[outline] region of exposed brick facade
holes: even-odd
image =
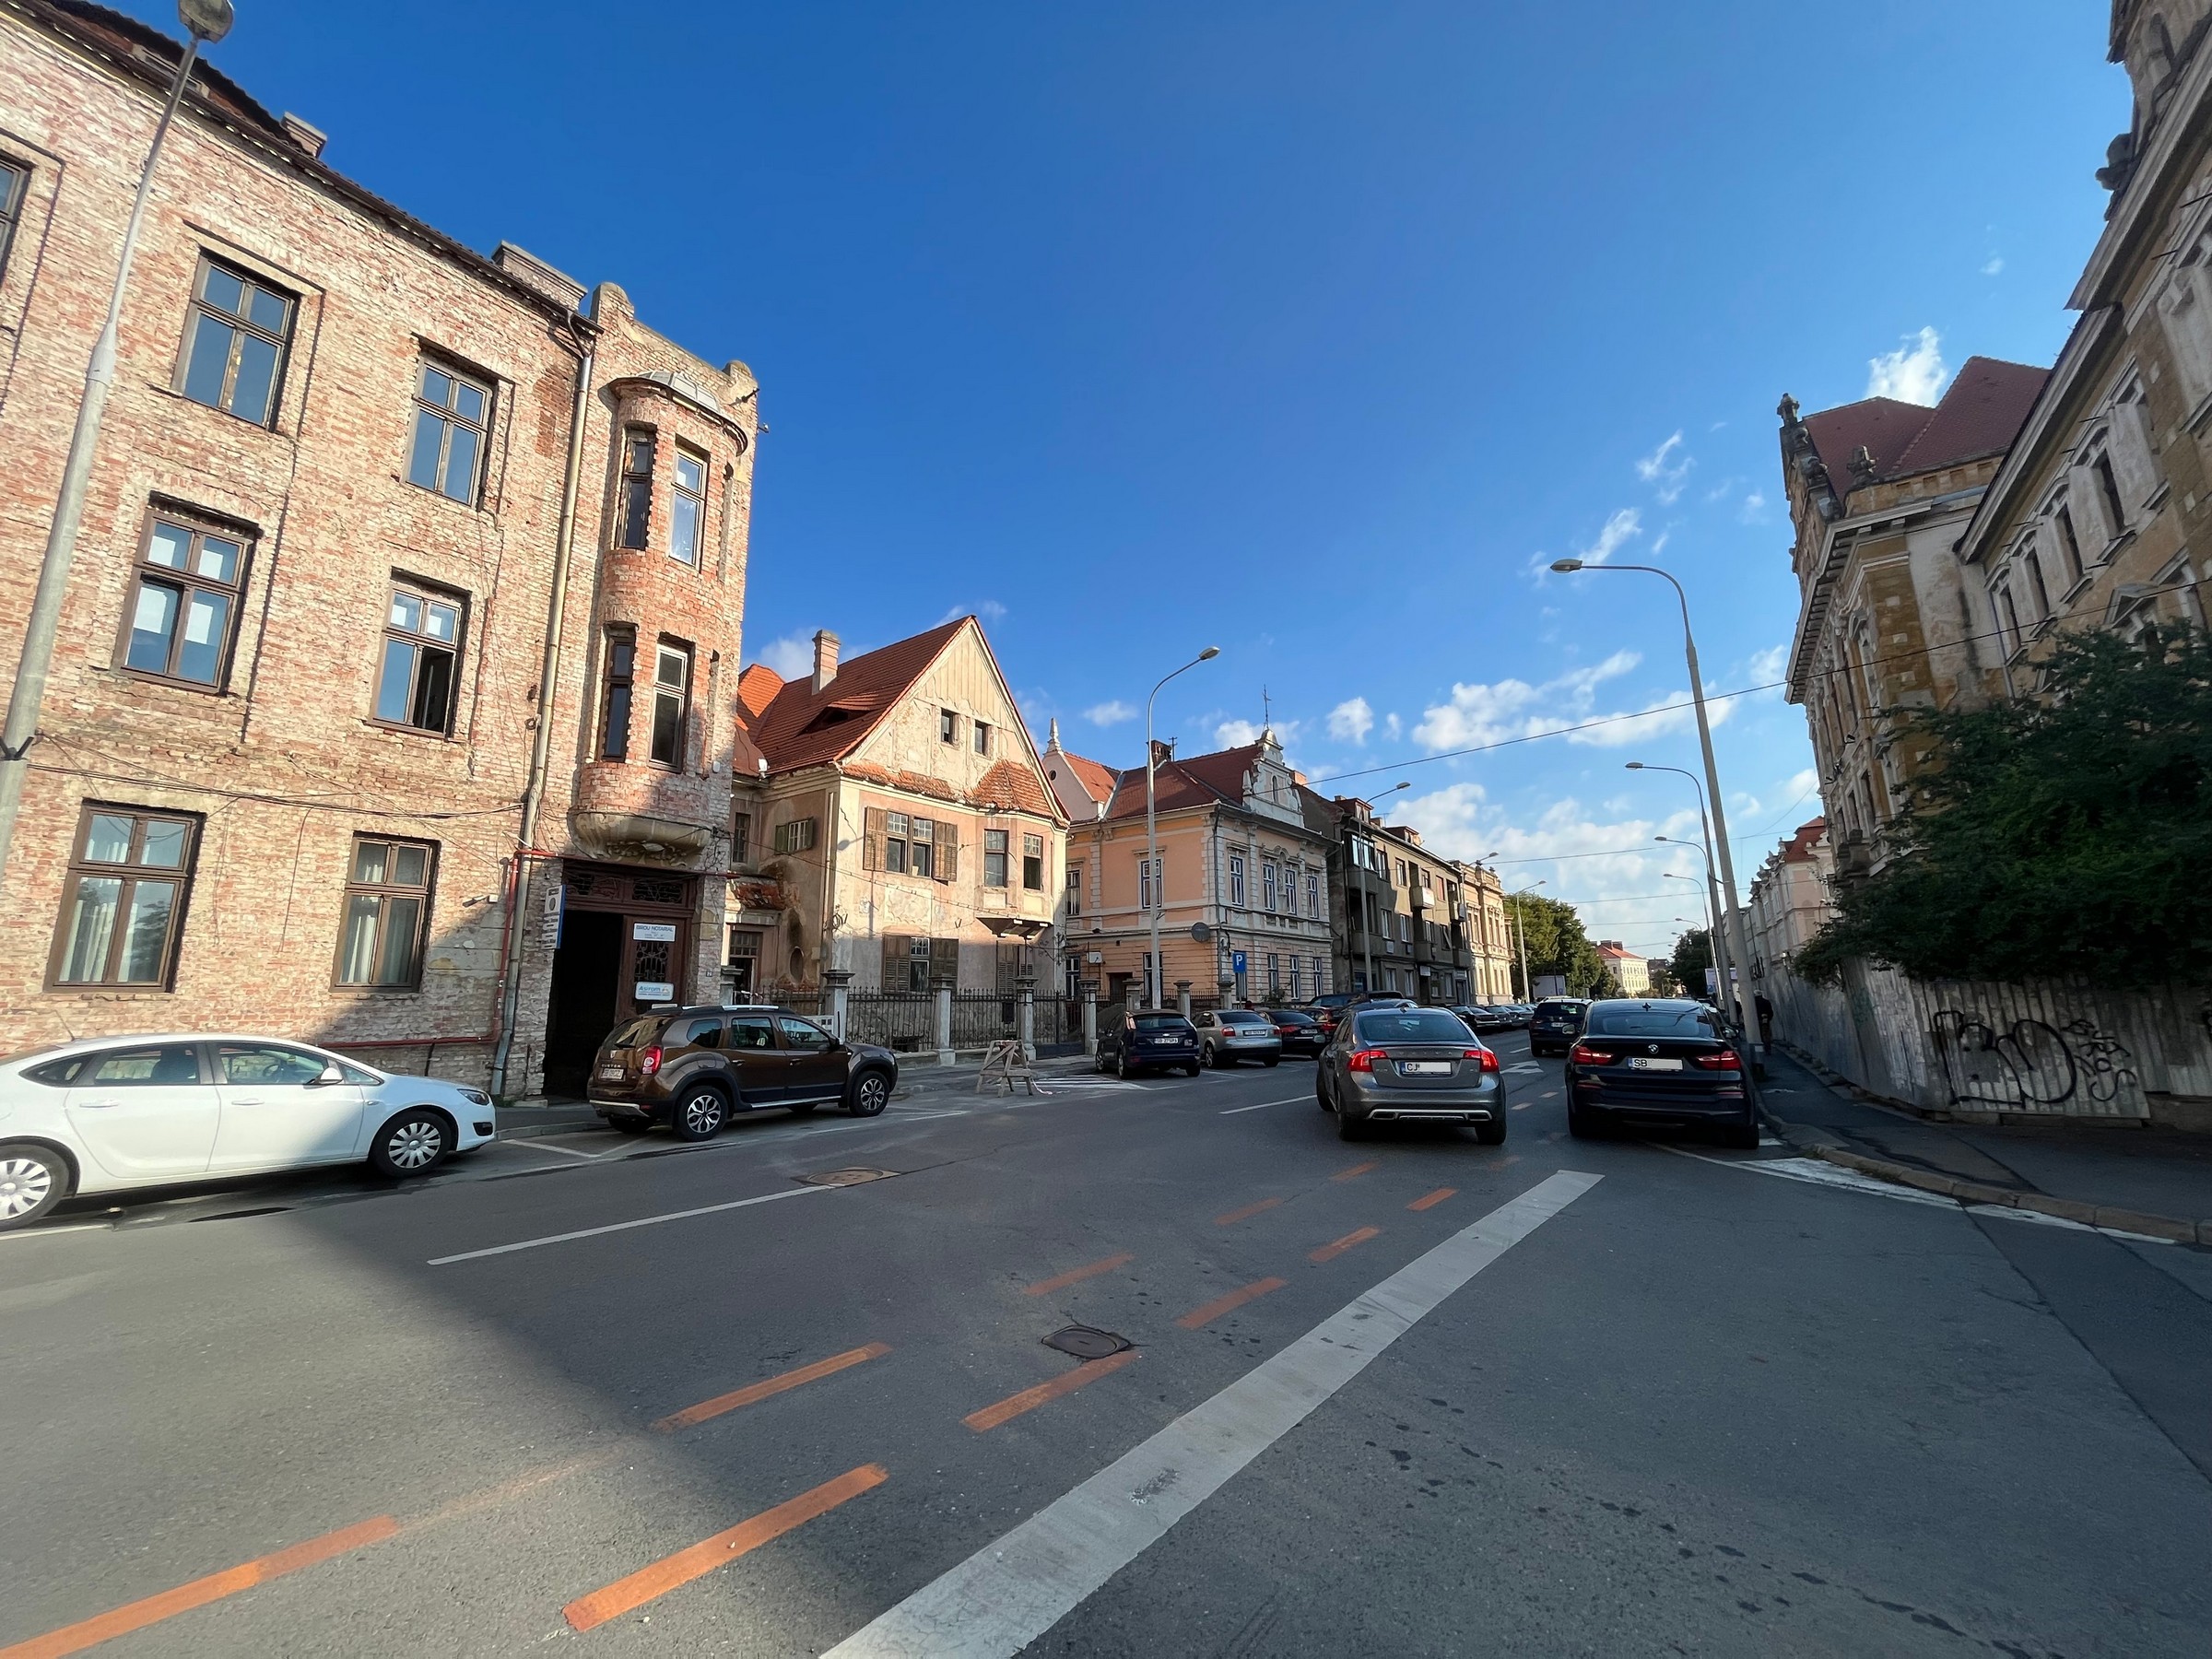
[[[0,1047],[112,1030],[243,1030],[306,1037],[418,1070],[476,1077],[489,1072],[533,738],[542,719],[552,738],[528,877],[511,1095],[539,1087],[557,966],[543,907],[564,870],[606,897],[617,865],[677,884],[680,958],[666,971],[681,995],[715,991],[727,853],[731,722],[745,582],[757,387],[741,363],[716,369],[651,333],[611,284],[593,295],[509,247],[486,260],[360,192],[217,75],[170,133],[123,312],[120,356],[0,909]],[[0,634],[20,636],[124,221],[176,48],[110,14],[24,0],[0,2],[0,160],[25,178],[0,303]],[[56,939],[69,925],[70,864],[85,802],[185,816],[199,830],[185,912],[161,982],[137,989],[55,982]],[[220,668],[196,681],[132,669],[142,550],[156,516],[246,545]],[[187,395],[195,282],[209,258],[291,303],[272,413],[262,422]],[[348,880],[363,836],[426,845],[428,917],[418,971],[385,989],[340,983]],[[445,491],[410,481],[425,360],[489,392],[480,468]],[[394,584],[457,613],[451,685],[387,719]],[[579,380],[591,362],[557,678],[540,695]],[[639,657],[625,759],[603,759],[608,628],[634,629]],[[651,759],[654,652],[665,640],[689,653],[680,743],[667,765]],[[625,434],[651,431],[657,458],[642,547],[621,549]],[[702,465],[694,559],[670,557],[677,446]],[[557,971],[606,980],[602,1009],[568,995],[570,1024],[626,1010],[604,963],[571,949]]]

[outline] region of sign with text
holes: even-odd
[[[633,995],[636,1001],[648,1003],[671,1002],[675,1000],[675,987],[672,982],[640,981],[633,984]]]
[[[677,937],[677,928],[674,923],[635,923],[632,929],[633,938],[640,941],[673,943]]]

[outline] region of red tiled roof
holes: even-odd
[[[782,677],[765,665],[756,663],[744,667],[737,683],[737,700],[747,723],[757,721],[784,686]]]
[[[1875,456],[1877,477],[1885,477],[1935,416],[1934,408],[1877,396],[1805,417],[1805,422],[1839,496],[1847,493],[1856,483],[1847,463],[1862,445]]]
[[[1789,841],[1785,841],[1780,851],[1781,857],[1786,862],[1808,862],[1813,856],[1813,850],[1826,835],[1825,817],[1820,817],[1801,825]]]
[[[750,737],[774,771],[784,771],[840,759],[859,744],[931,665],[952,637],[973,619],[965,617],[843,662],[830,685],[816,693],[811,677],[784,682],[762,711],[746,721]]]
[[[1119,781],[1119,774],[1103,764],[1062,749],[1059,753],[1068,763],[1078,782],[1093,801],[1106,801],[1112,798]]]
[[[1260,749],[1257,743],[1186,759],[1169,759],[1155,768],[1154,791],[1157,811],[1221,804],[1241,805],[1244,781]],[[1106,816],[1109,819],[1144,815],[1146,771],[1139,766],[1119,773],[1119,784]]]
[[[1062,816],[1038,773],[1030,767],[1002,759],[989,769],[969,794],[971,803],[1052,818]]]
[[[2015,440],[2048,375],[2048,370],[1976,356],[1969,359],[1934,408],[1884,397],[1870,398],[1805,417],[1805,423],[1840,497],[1861,486],[1849,466],[1850,458],[1863,445],[1876,461],[1875,482],[1889,481],[2003,453]]]

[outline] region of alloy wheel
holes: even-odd
[[[722,1113],[721,1101],[717,1096],[702,1091],[689,1096],[683,1108],[687,1128],[692,1133],[702,1137],[712,1133],[719,1124]]]
[[[888,1102],[889,1087],[883,1076],[871,1072],[863,1075],[854,1085],[852,1112],[854,1116],[870,1117],[882,1113]]]

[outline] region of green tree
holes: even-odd
[[[1893,738],[1926,763],[1886,841],[1891,856],[1878,875],[1838,885],[1835,914],[1792,964],[1802,978],[1836,984],[1846,960],[1860,957],[1919,977],[2015,981],[2032,975],[2088,976],[2115,985],[2206,978],[2212,964],[2212,651],[2201,632],[2153,629],[2134,644],[2105,634],[2062,638],[2046,665],[2036,698],[1967,712],[1900,711]]]
[[[1564,980],[1571,995],[1590,995],[1607,971],[1572,905],[1528,893],[1508,896],[1509,925],[1524,930],[1529,973],[1534,979],[1557,974]],[[1522,985],[1519,992],[1524,1000],[1534,1000],[1529,986]],[[1519,965],[1517,954],[1514,964],[1517,980]]]
[[[1690,927],[1677,938],[1671,960],[1671,974],[1688,995],[1700,997],[1705,994],[1706,971],[1714,962],[1709,929]]]

